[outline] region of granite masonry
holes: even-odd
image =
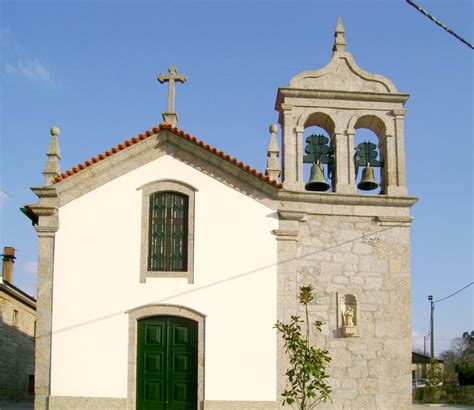
[[[300,286],[312,284],[317,296],[310,309],[311,321],[320,320],[326,323],[317,343],[329,350],[332,360],[329,369],[333,401],[322,407],[334,409],[411,409],[411,303],[409,254],[410,250],[409,228],[411,223],[409,210],[417,198],[407,196],[405,173],[403,118],[405,113],[403,106],[409,95],[398,93],[394,85],[386,78],[366,72],[359,67],[346,49],[344,27],[339,19],[336,29],[332,60],[325,68],[315,71],[304,71],[290,80],[290,87],[279,88],[276,105],[282,130],[283,174],[283,188],[278,208],[280,225],[276,234],[278,241],[278,315],[280,320],[286,320],[300,308],[295,297]],[[305,129],[312,126],[323,128],[329,136],[336,162],[332,183],[332,192],[313,193],[305,192],[303,166]],[[381,173],[381,194],[374,195],[357,192],[354,155],[356,129],[370,129],[378,138],[378,148],[384,164]],[[280,344],[278,356],[278,374],[282,375],[287,367],[285,354]],[[283,392],[285,380],[282,376],[278,381],[279,392]]]

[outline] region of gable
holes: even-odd
[[[111,181],[159,158],[164,155],[170,155],[179,160],[256,199],[261,199],[272,196],[283,184],[268,177],[229,155],[166,123],[162,123],[157,127],[125,142],[74,167],[55,178],[54,184],[59,196],[61,206]]]

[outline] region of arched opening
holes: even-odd
[[[128,408],[135,408],[137,400],[143,401],[145,393],[141,387],[149,382],[143,370],[148,367],[147,373],[152,374],[153,383],[150,384],[150,393],[159,408],[161,396],[168,394],[170,390],[160,389],[159,385],[166,378],[168,385],[173,375],[164,367],[170,351],[175,351],[182,356],[176,354],[172,357],[178,360],[183,359],[178,364],[183,377],[178,386],[182,397],[174,397],[176,403],[180,402],[180,408],[201,408],[204,400],[204,363],[205,315],[193,309],[179,305],[157,304],[152,304],[137,307],[128,311],[129,322],[128,369]]]
[[[334,186],[333,181],[333,174],[335,167],[333,144],[333,139],[335,128],[334,121],[326,114],[318,112],[310,114],[304,123],[303,147],[304,145],[303,162],[303,172],[305,184],[305,189],[309,191],[333,191]]]
[[[383,194],[385,189],[384,172],[384,155],[382,142],[386,139],[386,128],[384,122],[376,116],[370,115],[366,115],[359,118],[354,126],[355,132],[354,145],[355,151],[354,155],[355,171],[355,180],[357,188],[357,192],[361,194]]]

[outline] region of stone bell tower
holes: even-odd
[[[409,229],[411,222],[410,209],[417,199],[407,195],[404,146],[404,106],[409,94],[399,93],[391,81],[383,76],[369,73],[360,68],[347,50],[343,25],[339,18],[336,26],[332,58],[327,66],[319,70],[303,71],[292,78],[288,87],[279,87],[275,107],[278,112],[281,131],[281,172],[283,187],[278,198],[279,229],[275,231],[278,243],[278,319],[285,321],[300,309],[297,299],[298,287],[310,284],[315,288],[316,298],[310,309],[311,321],[320,320],[324,322],[323,331],[318,337],[318,344],[329,350],[332,359],[329,369],[333,403],[327,408],[342,409],[411,409],[411,335],[410,246]],[[305,189],[303,164],[321,161],[331,192],[316,192]],[[359,192],[356,185],[357,168],[379,167],[380,171],[380,193],[367,195]],[[283,348],[279,344],[278,359],[278,394],[284,390],[286,379],[284,375],[288,366]],[[355,132],[363,128],[371,130],[378,139],[377,144],[362,143],[356,146]],[[324,129],[329,137],[304,137],[305,129],[314,126]],[[274,163],[278,154],[269,148],[269,172],[280,172]],[[275,147],[275,130],[273,126],[272,141]]]
[[[330,63],[322,69],[313,71],[303,71],[291,79],[289,86],[279,88],[275,107],[279,114],[279,121],[282,131],[283,171],[282,177],[286,188],[292,190],[304,190],[303,164],[304,148],[303,134],[306,127],[318,126],[326,130],[330,137],[336,163],[333,184],[334,192],[339,193],[352,194],[356,192],[355,180],[354,145],[354,135],[357,128],[368,128],[378,136],[380,153],[384,164],[382,170],[382,193],[393,196],[407,195],[405,172],[404,139],[404,104],[408,98],[408,94],[399,93],[391,81],[380,75],[368,73],[359,67],[350,53],[346,49],[345,32],[340,18],[337,23],[332,57]]]

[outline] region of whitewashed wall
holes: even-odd
[[[51,394],[62,396],[127,397],[128,309],[151,303],[165,303],[180,304],[206,314],[205,367],[205,400],[275,400],[276,360],[276,337],[273,325],[276,320],[276,240],[270,232],[278,226],[277,215],[272,210],[170,156],[164,156],[106,184],[60,208],[60,228],[56,235],[54,279]],[[195,214],[195,284],[187,284],[187,279],[148,278],[145,284],[139,284],[141,209],[142,192],[136,190],[144,183],[163,178],[181,179],[197,188]]]

